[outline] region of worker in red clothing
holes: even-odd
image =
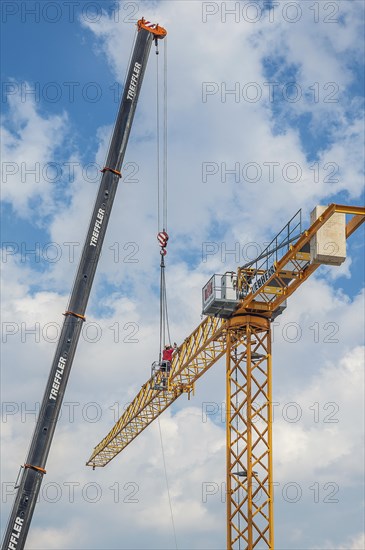
[[[165,345],[162,355],[161,367],[160,369],[163,374],[163,380],[162,380],[164,389],[166,387],[167,377],[171,369],[171,363],[173,354],[176,348],[176,343],[174,343],[174,348],[170,345]]]
[[[169,362],[171,363],[173,352],[174,354],[174,347],[173,347],[170,345],[165,345],[162,356],[162,360],[165,361]]]

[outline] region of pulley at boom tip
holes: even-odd
[[[149,21],[146,20],[142,17],[137,23],[138,30],[143,29],[144,29],[152,33],[156,39],[164,39],[167,34],[167,33],[166,29],[162,27],[157,24],[153,24]]]

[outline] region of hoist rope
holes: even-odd
[[[157,90],[156,99],[156,111],[157,125],[156,129],[157,141],[157,186],[158,218],[158,231],[162,230],[167,232],[168,196],[167,192],[168,190],[167,182],[168,178],[167,147],[167,88],[167,41],[165,37],[164,44],[164,61],[163,84],[163,119],[162,123],[163,127],[162,142],[161,147],[160,112],[160,79],[159,54],[156,55]],[[162,150],[162,160],[161,157],[161,148]]]
[[[165,269],[165,262],[166,248],[168,239],[167,230],[167,58],[166,37],[164,43],[164,80],[163,84],[164,88],[163,99],[163,161],[162,190],[161,190],[160,167],[160,105],[159,82],[159,54],[156,40],[156,54],[157,59],[156,63],[157,81],[156,106],[157,128],[156,132],[157,140],[157,188],[158,216],[158,240],[161,247],[160,254],[161,258],[160,265],[160,323],[159,346],[159,361],[161,364],[162,356],[162,349],[166,342],[166,333],[170,346],[171,343],[167,304]],[[175,546],[176,550],[178,549],[175,525],[172,504],[169,485],[162,433],[159,416],[158,421],[161,448],[168,499]],[[161,216],[162,218],[162,227],[161,224]]]
[[[174,540],[176,550],[178,550],[178,546],[177,541],[175,525],[171,498],[168,478],[166,464],[164,449],[162,434],[159,415],[158,417],[158,422],[160,438],[161,447],[165,477],[168,498],[171,517],[171,521],[173,530]]]
[[[161,256],[160,277],[160,329],[159,352],[159,362],[161,362],[162,356],[162,348],[164,344],[165,327],[164,326],[164,308],[162,288],[163,288],[164,268],[164,258],[165,257]]]
[[[165,307],[166,325],[167,335],[169,344],[171,345],[172,340],[171,340],[169,324],[168,312],[167,303],[166,284],[165,285]]]
[[[163,176],[163,187],[164,191],[163,202],[164,209],[163,218],[163,227],[164,231],[167,231],[167,183],[168,177],[167,154],[167,38],[165,38],[164,43],[164,122],[164,145],[163,168],[164,169]]]
[[[160,282],[160,328],[159,359],[161,362],[162,349],[167,341],[171,346],[171,342],[168,315],[164,257],[166,254],[166,248],[168,239],[167,230],[167,215],[168,211],[167,202],[167,184],[168,176],[167,153],[167,47],[165,38],[164,43],[163,78],[163,111],[162,109],[163,119],[162,124],[163,128],[163,132],[162,136],[163,142],[161,146],[161,120],[160,97],[160,78],[159,55],[158,47],[156,42],[156,71],[157,75],[156,110],[157,166],[157,192],[158,214],[158,239],[161,247]]]
[[[162,349],[166,342],[166,335],[167,337],[167,341],[171,346],[171,340],[169,323],[167,303],[166,281],[165,276],[165,268],[164,257],[165,256],[161,255],[161,261],[160,268],[161,266],[160,277],[160,329],[159,362],[161,359]]]
[[[171,345],[171,341],[169,323],[168,313],[167,302],[166,280],[165,277],[165,268],[164,266],[162,270],[163,278],[163,287],[162,285],[163,290],[162,295],[164,310],[164,317],[165,331],[167,335],[168,340],[167,340],[170,345]]]
[[[157,159],[157,186],[158,224],[157,230],[160,231],[160,200],[161,202],[160,193],[160,110],[159,87],[159,60],[158,47],[156,43],[156,78],[157,82],[156,103],[156,123]]]

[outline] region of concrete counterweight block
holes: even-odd
[[[346,260],[346,218],[345,214],[336,212],[331,217],[317,232],[312,238],[310,242],[310,246],[311,262],[317,264],[340,265]],[[311,213],[310,222],[312,225],[318,217],[323,213],[326,208],[325,206],[317,205]]]

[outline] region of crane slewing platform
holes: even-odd
[[[301,225],[301,211],[296,214],[255,261],[222,276],[214,275],[203,288],[203,312],[207,316],[179,347],[173,358],[167,389],[157,389],[152,378],[147,381],[109,433],[94,449],[86,465],[94,467],[104,467],[180,396],[185,393],[190,395],[198,379],[221,358],[226,357],[226,371],[227,535],[227,549],[240,548],[274,548],[272,442],[272,377],[271,322],[286,306],[286,301],[323,263],[338,265],[344,261],[346,240],[358,229],[365,219],[365,207],[332,204],[327,207],[316,207],[310,227],[303,231]],[[318,251],[318,240],[328,239]],[[261,497],[259,503],[255,497],[260,493]]]

